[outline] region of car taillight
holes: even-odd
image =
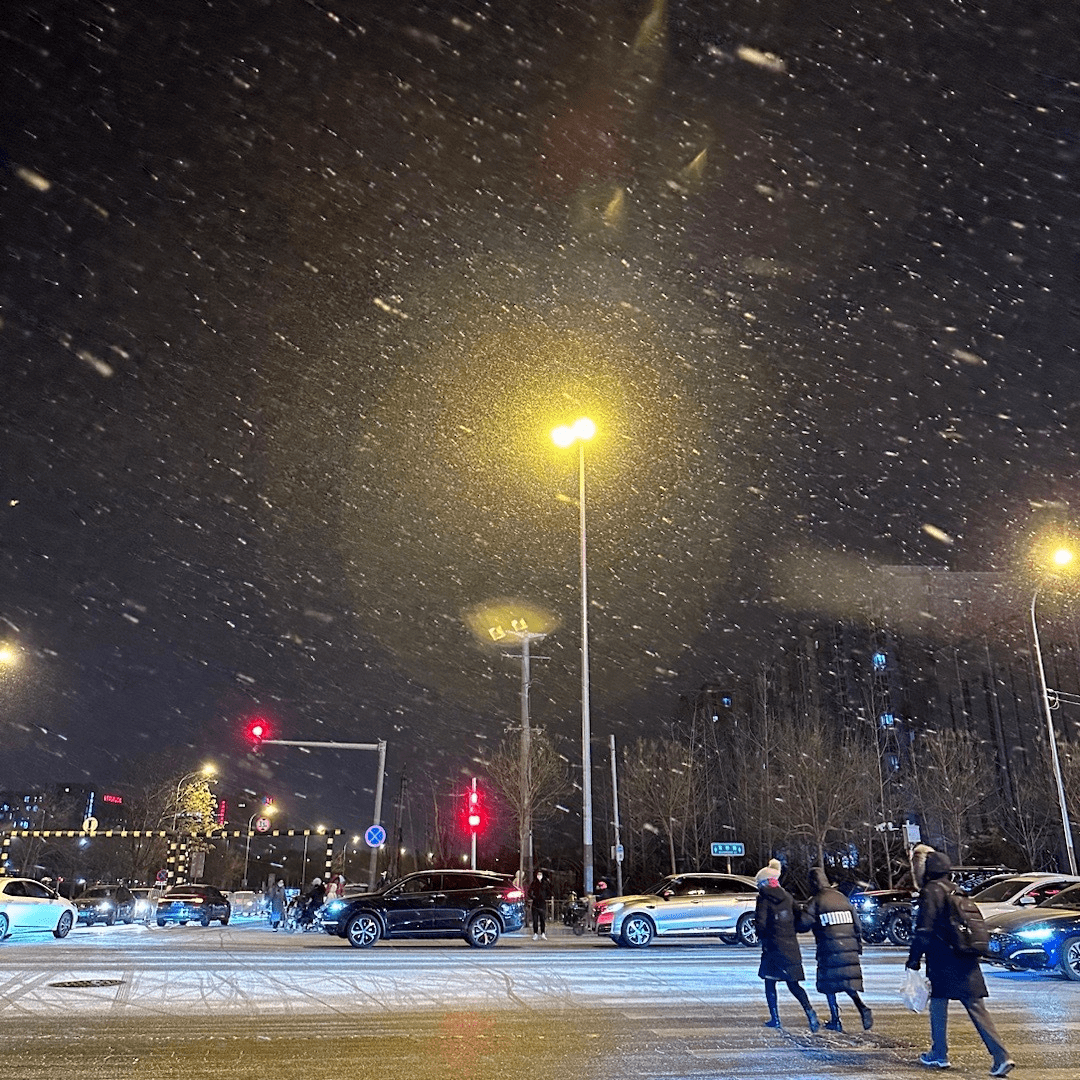
[[[508,890],[505,894],[505,899],[508,901],[516,901],[524,898],[524,892],[520,889],[515,888]]]

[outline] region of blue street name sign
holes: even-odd
[[[365,840],[368,846],[373,848],[377,848],[383,845],[386,839],[386,830],[380,825],[376,824],[369,827],[365,833]]]
[[[721,843],[715,842],[711,844],[711,852],[712,856],[743,856],[745,853],[744,843]]]

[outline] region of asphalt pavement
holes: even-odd
[[[896,948],[868,948],[864,958],[866,997],[876,1013],[874,1030],[864,1034],[852,1009],[845,1010],[850,1031],[810,1033],[796,1003],[781,990],[782,1031],[762,1028],[765,1013],[755,951],[713,942],[657,943],[639,952],[553,926],[546,943],[522,934],[508,935],[492,950],[475,950],[458,941],[382,943],[361,951],[324,934],[275,934],[260,923],[239,921],[227,927],[81,927],[64,940],[5,942],[0,949],[0,1076],[32,1080],[61,1077],[254,1078],[317,1076],[329,1080],[385,1077],[434,1078],[536,1077],[545,1080],[790,1077],[795,1080],[844,1077],[904,1079],[927,1074],[915,1061],[928,1042],[928,1018],[905,1011],[897,995],[904,954]],[[988,969],[992,1011],[1019,1065],[1013,1076],[1033,1080],[1080,1079],[1080,985],[1060,978]],[[952,1077],[985,1077],[990,1061],[960,1007],[952,1006]],[[810,990],[812,998],[812,949],[805,949]]]

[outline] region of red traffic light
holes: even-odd
[[[253,748],[257,750],[263,741],[271,737],[272,732],[270,726],[266,720],[261,718],[256,718],[248,723],[245,733]]]
[[[474,789],[469,789],[466,794],[466,819],[469,830],[474,833],[480,829],[483,823],[479,792]]]

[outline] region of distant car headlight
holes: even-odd
[[[1034,926],[1022,929],[1017,932],[1017,937],[1027,941],[1042,941],[1052,936],[1053,932],[1052,928],[1047,926]]]
[[[97,907],[98,911],[108,911],[111,907],[111,903],[106,900],[98,902]]]

